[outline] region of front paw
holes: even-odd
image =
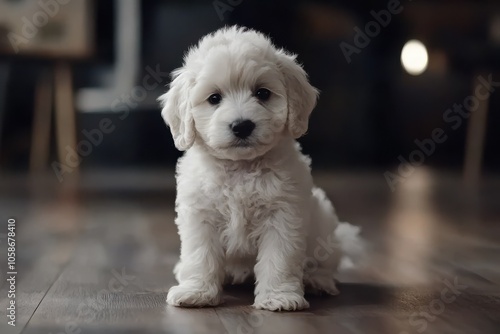
[[[167,297],[167,304],[180,307],[195,307],[214,306],[219,305],[222,301],[222,296],[221,289],[214,286],[205,285],[201,287],[194,287],[186,285],[178,285],[170,288]]]
[[[297,293],[293,292],[270,292],[272,293],[260,294],[256,296],[254,305],[253,305],[256,309],[260,309],[272,311],[294,311],[309,308],[309,304],[303,296]]]

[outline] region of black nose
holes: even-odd
[[[251,134],[255,127],[255,123],[249,120],[239,120],[230,124],[230,127],[235,136],[239,138],[243,139],[247,138]]]

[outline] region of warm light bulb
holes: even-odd
[[[409,74],[414,75],[418,75],[422,73],[426,70],[428,63],[428,55],[427,50],[423,43],[417,40],[409,40],[404,46],[401,53],[401,62],[403,67]]]

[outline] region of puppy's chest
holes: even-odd
[[[224,184],[219,188],[219,196],[220,200],[216,202],[217,209],[224,218],[233,225],[245,226],[252,222],[255,217],[265,205],[265,195],[262,191],[264,186],[262,181],[257,177],[252,177],[251,175],[233,174],[235,175],[228,174]]]
[[[257,173],[228,172],[223,179],[217,183],[214,190],[214,194],[216,194],[215,207],[221,218],[219,225],[219,229],[222,241],[229,253],[235,253],[239,252],[252,253],[256,250],[256,244],[265,220],[270,211],[273,204],[279,196],[278,185],[277,179],[271,181],[276,177],[271,172]]]

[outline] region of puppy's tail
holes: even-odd
[[[335,235],[340,245],[343,255],[340,262],[339,269],[340,270],[348,269],[353,267],[361,261],[365,252],[365,243],[359,234],[360,234],[361,228],[346,222],[339,222],[335,231]]]

